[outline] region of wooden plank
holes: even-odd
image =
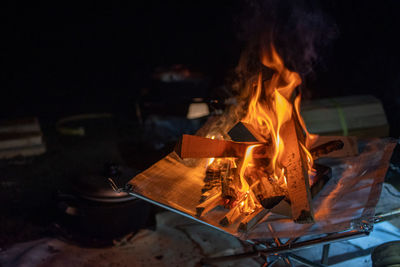
[[[196,207],[196,216],[199,217],[204,214],[213,209],[222,203],[221,193],[220,192],[210,197],[206,200],[197,206]]]
[[[249,145],[258,144],[254,142],[236,142],[224,140],[218,140],[196,136],[190,135],[183,135],[175,148],[175,152],[182,158],[209,158],[232,157],[244,157],[246,149]],[[262,143],[257,143],[261,145],[253,150],[253,158],[266,158],[271,152],[272,147],[266,144]]]
[[[230,209],[220,221],[219,224],[223,226],[227,226],[230,225],[236,221],[242,214],[240,210],[239,205],[236,205],[236,206]]]
[[[339,150],[329,152],[329,153],[320,156],[315,158],[324,157],[337,158],[350,157],[358,155],[358,150],[357,137],[332,136],[318,136],[317,140],[312,144],[311,150],[314,148],[326,143],[336,140],[339,140],[343,142],[343,148]]]
[[[266,209],[261,208],[261,209],[255,211],[251,214],[249,215],[240,222],[238,229],[238,231],[245,232],[247,232],[255,226],[259,221],[265,217],[265,216],[269,211],[270,210]]]
[[[291,203],[291,207],[293,220],[297,223],[314,223],[309,183],[306,158],[304,153],[299,145],[299,140],[301,141],[304,137],[301,128],[297,123],[295,116],[293,115],[291,119],[282,126],[281,133],[281,137],[284,143],[285,148],[283,156],[283,165],[285,166],[287,181],[288,192]]]

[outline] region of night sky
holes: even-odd
[[[130,1],[126,3],[97,1],[61,2],[11,1],[2,8],[2,17],[7,18],[2,31],[1,60],[1,117],[36,115],[40,117],[54,117],[85,112],[97,112],[101,111],[120,112],[128,111],[137,98],[141,89],[150,86],[151,75],[157,67],[184,63],[192,69],[205,73],[209,80],[210,90],[223,84],[227,75],[233,71],[246,41],[237,37],[241,23],[238,19],[243,8],[249,1],[230,1]],[[337,36],[326,49],[321,51],[320,60],[315,66],[314,74],[306,80],[312,97],[319,97],[356,94],[374,94],[383,101],[393,123],[399,116],[400,97],[399,32],[399,20],[400,1],[342,1],[306,1],[319,3],[321,10],[337,26]]]

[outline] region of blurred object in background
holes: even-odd
[[[165,83],[178,82],[189,82],[194,83],[201,82],[204,80],[204,76],[202,73],[198,72],[194,72],[185,66],[181,64],[176,64],[168,68],[158,67],[153,75],[154,80],[157,80]]]
[[[370,137],[387,137],[389,134],[389,125],[382,104],[380,100],[370,95],[354,95],[354,96],[320,99],[304,102],[301,109],[301,113],[305,121],[308,130],[312,133],[324,135],[340,135],[347,136]]]
[[[4,159],[13,158],[19,156],[25,156],[23,157],[31,156],[40,155],[46,152],[46,147],[43,141],[42,134],[38,119],[35,116],[30,118],[26,118],[11,120],[5,120],[0,122],[0,159]]]
[[[133,232],[134,233],[140,229],[145,227],[148,221],[150,213],[151,205],[124,192],[117,192],[113,190],[108,181],[109,178],[113,180],[117,186],[122,186],[138,172],[130,168],[112,163],[105,163],[103,173],[101,171],[79,176],[72,178],[71,190],[67,192],[58,193],[57,199],[60,212],[59,231],[62,237],[86,246],[108,246],[113,244],[113,240]]]
[[[163,148],[168,145],[172,145],[182,134],[192,134],[197,131],[204,122],[206,117],[210,113],[207,101],[210,89],[209,81],[204,74],[194,71],[183,65],[177,64],[167,68],[158,67],[153,75],[153,80],[150,82],[149,87],[141,89],[140,99],[136,104],[136,114],[139,122],[143,125],[144,131],[144,138],[152,144],[152,148],[158,150]]]

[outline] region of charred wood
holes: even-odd
[[[310,152],[313,158],[318,158],[322,156],[337,150],[343,149],[344,145],[343,141],[341,140],[334,140],[320,145],[311,149]]]

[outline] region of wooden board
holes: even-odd
[[[209,158],[232,157],[244,157],[246,149],[249,145],[258,144],[254,142],[236,142],[224,140],[219,140],[213,139],[190,135],[183,135],[175,148],[175,152],[182,158]],[[261,145],[261,146],[254,149],[253,158],[267,158],[270,154],[271,146],[261,143],[257,143]]]
[[[301,130],[294,118],[292,118],[282,126],[281,135],[285,148],[283,156],[283,164],[286,168],[286,172],[288,191],[291,202],[291,208],[293,220],[297,223],[314,223],[313,213],[307,167],[307,162],[304,153],[301,149],[298,142],[303,139]]]
[[[342,141],[344,145],[342,149],[335,151],[333,151],[327,154],[321,156],[319,157],[341,158],[346,157],[350,157],[358,155],[358,150],[357,137],[332,136],[318,136],[317,140],[312,144],[312,148],[316,147],[322,144],[335,140],[340,140]]]

